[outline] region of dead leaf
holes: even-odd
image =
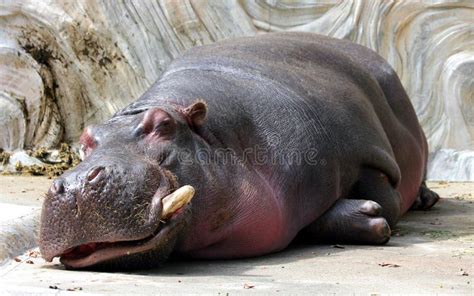
[[[256,287],[253,285],[245,283],[244,285],[244,289],[250,289]]]
[[[82,287],[75,287],[71,288],[68,288],[65,290],[70,291],[82,291]]]
[[[382,267],[391,267],[395,268],[400,267],[400,265],[392,263],[386,263],[385,262],[377,264]]]
[[[337,245],[333,245],[330,247],[334,248],[345,249],[345,247],[341,245],[335,244]]]

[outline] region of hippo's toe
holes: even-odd
[[[359,210],[360,212],[369,216],[380,216],[382,212],[382,207],[376,202],[370,200],[366,200],[360,207]]]
[[[369,226],[367,235],[372,244],[384,244],[389,241],[391,234],[391,230],[388,223],[386,219],[382,217],[377,217],[379,218],[368,218],[368,224]]]

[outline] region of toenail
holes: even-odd
[[[381,240],[382,238],[384,239],[389,238],[391,234],[391,230],[387,221],[383,218],[376,218],[371,221],[374,233],[376,233],[380,236]]]
[[[366,214],[371,215],[377,215],[381,214],[382,210],[381,206],[377,203],[373,201],[366,201],[361,207],[361,211]]]

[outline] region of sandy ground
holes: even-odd
[[[67,271],[57,262],[45,263],[43,259],[25,255],[17,258],[20,262],[12,261],[0,267],[0,294],[21,294],[26,293],[41,294],[76,293],[99,294],[193,294],[230,295],[249,293],[286,295],[343,294],[429,294],[474,295],[473,283],[474,265],[474,183],[442,183],[430,183],[431,188],[441,195],[442,199],[433,210],[426,212],[411,212],[405,216],[395,229],[391,240],[386,246],[366,246],[294,245],[282,252],[262,257],[243,260],[211,261],[172,261],[160,268],[129,273],[111,273]],[[38,177],[1,177],[0,179],[0,203],[34,206],[40,205],[42,195],[52,180]]]
[[[43,196],[50,186],[53,180],[45,177],[36,177],[14,176],[0,176],[0,202],[18,205],[33,206],[41,206]]]

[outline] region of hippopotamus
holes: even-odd
[[[378,245],[388,243],[394,224],[410,209],[424,210],[433,206],[440,197],[426,187],[425,178],[428,149],[426,140],[408,96],[395,72],[387,62],[372,50],[348,41],[307,33],[287,32],[237,38],[192,48],[173,61],[154,84],[139,98],[104,123],[87,127],[80,138],[84,159],[79,165],[56,179],[47,193],[43,204],[39,243],[41,254],[48,262],[58,256],[66,268],[137,269],[159,266],[171,256],[215,259],[252,257],[284,250],[296,237],[312,242]]]

